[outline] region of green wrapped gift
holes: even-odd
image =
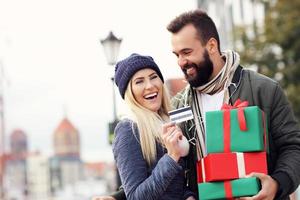
[[[223,199],[235,197],[243,197],[252,196],[256,194],[260,191],[260,184],[259,180],[255,177],[249,177],[251,178],[246,178],[236,179],[231,181],[221,182],[212,182],[202,183],[198,184],[199,199],[202,200]]]
[[[267,134],[265,132],[267,131],[266,127],[266,120],[263,120],[263,112],[256,106],[249,106],[251,107],[246,107],[216,111],[206,112],[206,141],[207,153],[235,152],[243,152],[262,151],[266,150],[264,145],[265,139]]]

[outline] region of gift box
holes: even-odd
[[[218,182],[202,183],[198,184],[199,199],[202,200],[223,199],[227,198],[240,197],[246,197],[256,195],[260,190],[260,184],[259,180],[255,177],[251,177],[249,178],[245,178],[222,182]]]
[[[197,177],[198,183],[216,181],[222,181],[243,178],[252,172],[255,172],[267,174],[267,169],[266,152],[255,152],[251,153],[213,153],[203,158],[197,162]]]
[[[234,152],[243,152],[264,151],[265,147],[266,139],[266,121],[263,113],[257,106],[243,107],[248,104],[241,105],[243,102],[238,101],[236,105],[232,106],[227,105],[222,107],[222,110],[218,111],[214,111],[206,112],[206,141],[207,153]]]

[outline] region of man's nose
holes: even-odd
[[[187,59],[182,56],[179,56],[178,59],[178,64],[181,68],[182,70],[184,67],[187,63]]]

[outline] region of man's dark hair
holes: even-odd
[[[215,24],[211,18],[207,15],[207,13],[199,9],[197,9],[192,11],[186,12],[178,16],[170,22],[171,23],[167,26],[167,30],[172,33],[176,33],[180,31],[183,27],[189,24],[192,24],[196,29],[198,33],[199,37],[199,39],[203,45],[207,45],[206,44],[210,38],[214,38],[217,40],[219,53],[220,51],[220,42],[218,33]]]

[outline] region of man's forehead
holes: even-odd
[[[200,42],[200,41],[197,36],[196,33],[185,31],[181,32],[180,32],[173,34],[172,33],[171,41],[173,49],[173,51],[177,51],[176,52],[186,48],[192,48],[196,43]]]

